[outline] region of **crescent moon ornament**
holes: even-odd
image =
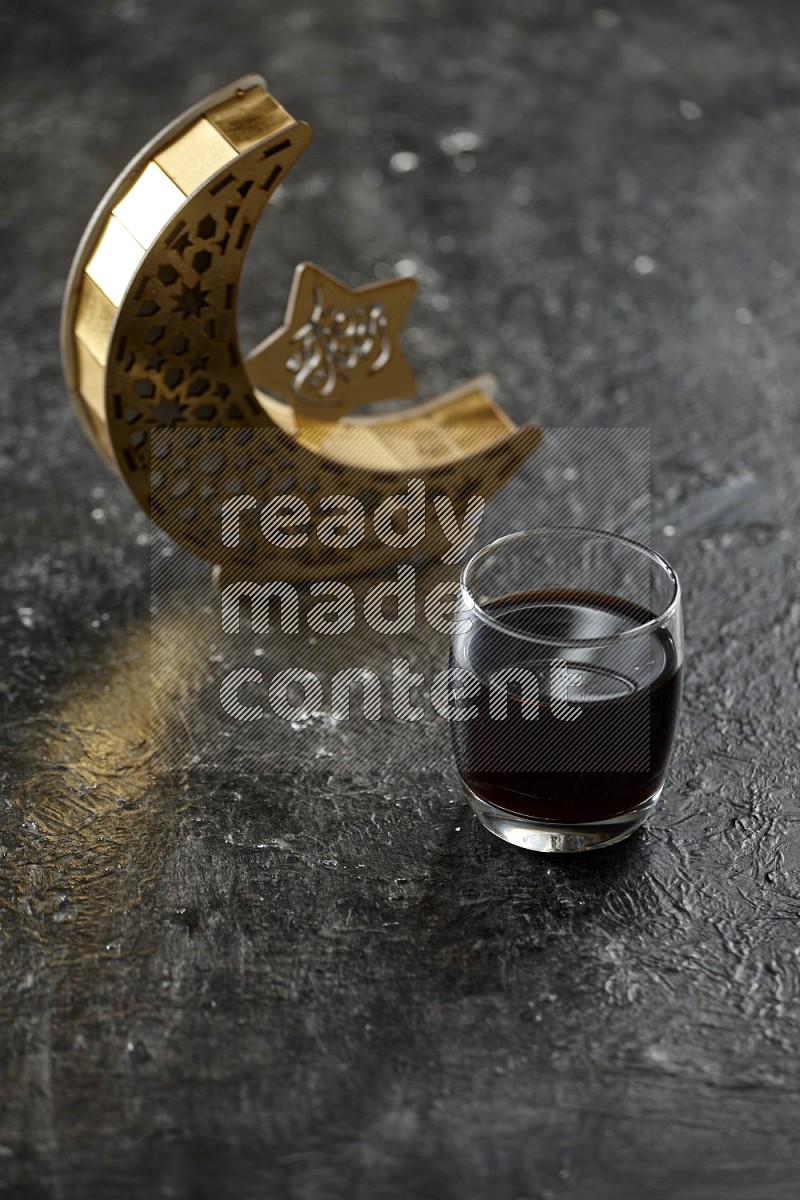
[[[236,303],[239,277],[254,224],[273,193],[311,141],[311,128],[282,109],[259,76],[246,76],[195,106],[163,130],[126,167],[101,202],[84,233],[70,271],[62,315],[62,354],[66,381],[83,428],[99,455],[121,476],[151,518],[184,548],[222,567],[223,578],[263,574],[299,582],[339,568],[344,572],[379,569],[407,552],[367,532],[355,554],[342,555],[316,533],[329,516],[331,498],[356,497],[368,516],[415,478],[423,483],[428,507],[440,496],[488,498],[516,472],[542,438],[536,425],[515,426],[494,401],[492,376],[479,376],[432,400],[380,415],[353,415],[357,406],[416,397],[416,383],[397,340],[416,285],[412,278],[397,278],[352,289],[311,263],[297,265],[283,324],[244,358],[238,343]],[[253,530],[222,540],[222,518],[232,496],[256,498],[259,505],[301,494],[309,515],[305,536],[270,545]],[[448,546],[432,506],[421,550],[432,557]]]

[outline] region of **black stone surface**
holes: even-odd
[[[2,788],[0,810],[0,1191],[9,1197],[114,1200],[118,1197],[521,1200],[793,1200],[798,1191],[800,975],[797,697],[800,613],[797,584],[800,171],[800,13],[794,0],[589,4],[572,0],[255,3],[34,2],[2,8],[2,413]],[[550,427],[650,427],[653,538],[682,574],[688,612],[684,718],[664,800],[651,824],[622,847],[560,862],[505,847],[476,826],[457,789],[442,721],[360,744],[309,727],[259,772],[197,740],[193,761],[156,769],[149,741],[149,523],[84,444],[62,384],[56,331],[65,273],[86,219],[113,176],[160,126],[210,90],[249,70],[261,70],[287,109],[315,126],[315,143],[264,220],[248,261],[244,342],[278,323],[296,258],[308,258],[357,284],[412,258],[422,282],[407,346],[428,393],[481,368],[496,371],[507,410]],[[542,458],[491,507],[491,532],[514,523],[542,479]],[[478,136],[471,152],[440,140],[460,128]],[[418,155],[418,169],[398,174],[389,162],[401,150]]]

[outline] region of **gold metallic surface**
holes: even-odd
[[[225,137],[207,119],[203,118],[193,124],[158,154],[154,160],[177,185],[188,196],[208,178],[237,157],[237,151]]]
[[[185,200],[185,195],[167,174],[154,162],[150,162],[135,183],[113,210],[113,214],[143,248],[149,246],[164,225],[179,211]]]
[[[300,418],[296,425],[296,440],[307,448],[344,464],[359,466],[369,457],[372,466],[380,469],[411,472],[422,468],[455,460],[496,442],[515,430],[515,426],[493,400],[494,381],[491,376],[481,376],[455,388],[434,400],[415,406],[412,411],[366,418],[346,417],[336,422]]]
[[[142,506],[176,541],[199,556],[222,564],[223,574],[277,572],[285,578],[312,579],[338,566],[315,532],[321,513],[314,497],[346,495],[360,498],[367,513],[407,484],[410,471],[423,480],[431,494],[490,496],[512,476],[538,443],[542,433],[532,425],[517,428],[494,403],[492,381],[482,376],[430,401],[380,416],[352,414],[359,405],[415,397],[416,383],[397,340],[415,287],[413,279],[395,279],[353,289],[309,263],[297,266],[284,323],[245,360],[238,344],[236,302],[239,278],[252,230],[269,198],[310,143],[311,128],[291,118],[268,93],[259,77],[248,77],[199,104],[152,141],[111,187],[82,238],[68,281],[62,324],[62,351],[66,378],[84,429],[100,454],[124,479]],[[230,495],[253,495],[261,502],[288,491],[308,496],[312,532],[302,550],[268,548],[250,535],[229,546],[221,541],[221,508]],[[364,570],[393,561],[403,554],[372,536],[345,570]],[[426,551],[437,553],[437,522],[431,521]]]
[[[86,275],[93,280],[115,306],[120,306],[132,278],[144,255],[144,248],[113,214],[109,219],[86,268]]]
[[[91,432],[91,441],[95,446],[100,457],[107,462],[112,470],[116,469],[115,458],[108,427],[105,417],[105,407],[103,403],[103,411],[100,415],[91,407],[86,407],[85,418],[86,422]]]
[[[104,421],[105,415],[105,369],[82,342],[78,341],[76,346],[79,384],[81,391],[89,407],[96,417]]]
[[[74,327],[76,338],[85,346],[100,364],[105,365],[112,328],[117,310],[113,303],[87,274],[82,283],[76,314]]]
[[[292,118],[272,96],[259,89],[253,88],[241,95],[237,95],[211,109],[207,115],[209,120],[239,153],[281,130],[289,127],[294,123]]]

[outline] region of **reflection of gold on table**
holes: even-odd
[[[311,128],[295,120],[269,95],[259,77],[248,77],[190,110],[149,143],[112,186],[89,224],[73,263],[64,304],[62,346],[66,378],[81,421],[95,448],[122,477],[154,520],[184,547],[210,560],[229,559],[232,570],[255,569],[266,549],[251,542],[226,551],[220,540],[220,505],[232,494],[254,494],[260,502],[302,486],[305,494],[361,496],[368,512],[406,485],[409,472],[419,475],[432,491],[489,496],[517,470],[541,437],[535,426],[517,428],[494,403],[492,378],[484,375],[432,400],[382,415],[352,415],[357,406],[414,397],[417,386],[397,340],[415,283],[403,278],[352,288],[308,263],[297,267],[284,323],[244,360],[237,341],[236,300],[238,280],[253,226],[273,191],[310,143]],[[160,441],[161,464],[152,472],[152,432],[159,429],[210,431],[261,429],[262,462],[245,467],[241,436],[215,442],[219,466],[208,470],[208,437]],[[311,539],[304,552],[269,550],[271,569],[289,578],[314,578],[331,557]],[[375,541],[360,548],[360,561],[346,569],[367,569],[398,558],[402,552]],[[437,553],[434,521],[427,551]],[[265,471],[263,455],[269,449],[271,467]]]

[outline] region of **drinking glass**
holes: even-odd
[[[468,561],[461,575],[451,643],[448,702],[455,761],[470,804],[484,826],[503,840],[546,853],[591,850],[623,840],[645,821],[659,801],[674,741],[682,693],[683,641],[680,585],[674,569],[653,549],[613,533],[579,527],[551,527],[511,533],[482,548]]]

